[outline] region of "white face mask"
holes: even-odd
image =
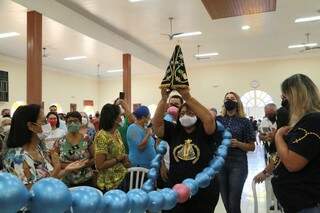
[[[42,141],[43,140],[48,137],[49,133],[50,135],[51,128],[50,124],[46,124],[41,126],[42,131],[41,133],[37,133],[38,138]]]
[[[82,117],[82,125],[85,126],[88,124],[88,119],[84,117]]]
[[[121,116],[121,121],[119,123],[120,127],[123,127],[125,124],[125,120],[124,116]]]
[[[191,116],[193,117],[186,115],[185,115],[181,117],[180,118],[179,120],[181,124],[184,127],[190,127],[194,125],[197,121],[197,117],[195,116]]]

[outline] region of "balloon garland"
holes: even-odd
[[[217,130],[222,133],[223,139],[215,154],[207,167],[197,174],[195,178],[187,178],[181,183],[175,185],[171,188],[166,188],[156,191],[154,190],[156,181],[158,176],[162,158],[167,150],[164,143],[160,143],[156,148],[157,154],[155,158],[151,161],[151,168],[148,173],[148,178],[141,189],[134,189],[126,193],[120,190],[110,190],[103,195],[100,191],[92,187],[82,186],[69,189],[62,181],[52,178],[45,178],[40,180],[34,184],[29,192],[19,178],[9,173],[0,172],[0,206],[1,212],[8,213],[14,213],[25,206],[33,212],[37,213],[44,212],[62,213],[67,212],[79,213],[92,212],[103,213],[101,212],[112,213],[118,212],[125,213],[142,213],[148,210],[153,213],[163,210],[170,210],[178,203],[184,203],[198,192],[199,188],[205,188],[209,186],[211,181],[223,166],[225,161],[231,141],[232,135],[221,123],[217,121]]]

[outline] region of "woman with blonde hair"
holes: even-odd
[[[217,120],[221,122],[225,127],[230,129],[233,137],[231,146],[224,166],[219,174],[220,191],[225,208],[228,213],[241,213],[240,206],[241,196],[244,184],[248,174],[247,155],[245,154],[249,151],[254,151],[255,147],[255,133],[252,125],[249,120],[245,116],[243,105],[239,96],[233,92],[227,92],[224,99],[224,104],[222,108],[222,115],[217,117]]]
[[[282,105],[289,110],[290,118],[290,122],[289,126],[282,127],[277,132],[275,138],[276,147],[279,158],[279,162],[275,165],[274,176],[272,180],[273,189],[278,200],[286,212],[311,213],[320,212],[320,99],[319,90],[312,80],[304,74],[297,74],[290,77],[283,82],[281,86],[282,94]]]

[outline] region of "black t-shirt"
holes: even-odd
[[[284,165],[280,162],[274,171],[274,178],[272,179],[273,189],[277,198],[284,208],[286,212],[296,212],[305,208],[312,207],[319,203],[320,203],[320,113],[311,113],[304,116],[293,128],[286,137],[285,140],[290,150],[302,156],[310,162],[301,170],[297,172],[289,172]]]
[[[221,140],[222,135],[216,130],[214,134],[210,135],[206,134],[202,123],[199,121],[197,122],[195,130],[190,134],[185,131],[181,124],[174,124],[170,122],[165,121],[164,135],[163,140],[167,141],[170,146],[170,160],[169,179],[169,183],[173,185],[174,184],[182,182],[185,178],[193,178],[207,166],[212,159],[218,144]]]

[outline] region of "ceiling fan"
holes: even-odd
[[[191,32],[185,32],[173,33],[173,23],[174,17],[169,17],[170,27],[170,33],[162,34],[160,35],[164,35],[169,37],[169,40],[173,40],[175,38],[180,38],[184,37],[193,36],[201,35],[203,33],[199,31]]]
[[[194,55],[194,56],[197,60],[210,59],[212,58],[210,57],[217,56],[220,54],[216,52],[204,53],[200,53],[200,45],[197,45],[197,54]]]
[[[195,54],[195,58],[198,60],[205,60],[210,59],[210,56],[206,56],[205,54],[205,56],[201,56],[200,51],[200,45],[197,45],[197,54]]]
[[[320,49],[320,45],[319,47],[318,43],[310,42],[310,33],[307,33],[305,34],[306,38],[306,42],[304,43],[292,45],[288,46],[289,49],[298,48],[304,48],[299,52],[301,53],[312,50],[319,49]]]

